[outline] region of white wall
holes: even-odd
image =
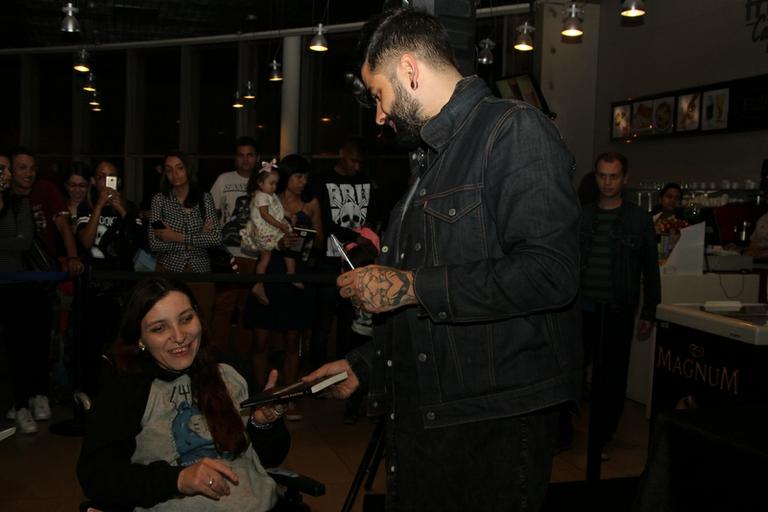
[[[746,0],[651,0],[645,3],[649,11],[642,26],[622,27],[618,10],[603,6],[600,17],[600,42],[597,66],[597,89],[595,111],[594,154],[607,150],[623,151],[629,158],[633,183],[646,178],[684,181],[698,179],[719,182],[724,176],[734,179],[757,178],[763,159],[768,158],[768,130],[718,135],[696,135],[661,138],[646,138],[631,144],[609,141],[610,103],[625,99],[768,73],[768,41],[752,42],[752,28],[747,26]],[[768,2],[763,2],[759,10],[768,16]]]
[[[595,125],[595,102],[597,82],[599,38],[600,6],[588,4],[585,7],[584,21],[585,33],[580,43],[565,43],[560,33],[562,25],[562,6],[543,5],[538,24],[542,31],[539,51],[541,56],[541,73],[540,78],[542,92],[551,110],[557,113],[555,122],[566,141],[567,146],[575,156],[578,176],[588,171],[592,165]]]

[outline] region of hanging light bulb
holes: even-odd
[[[73,69],[81,73],[86,73],[90,71],[90,67],[88,63],[89,59],[89,55],[88,51],[84,47],[76,53],[74,62]]]
[[[270,69],[268,77],[268,80],[273,82],[278,81],[282,81],[283,79],[281,68],[281,64],[275,59],[273,59],[269,66]]]
[[[85,83],[83,86],[83,90],[89,92],[95,92],[96,90],[95,80],[95,76],[93,73],[89,72]]]
[[[320,52],[324,52],[328,50],[328,46],[327,41],[324,35],[323,23],[319,23],[315,29],[316,33],[313,37],[310,42],[309,49],[315,51]]]
[[[646,14],[643,0],[625,0],[622,7],[621,16],[633,18],[636,17],[640,17]]]
[[[243,99],[246,99],[251,100],[256,98],[253,84],[250,80],[246,82],[245,94],[243,95]]]
[[[73,15],[80,11],[78,8],[74,7],[72,3],[68,2],[61,10],[66,14],[62,21],[60,29],[62,31],[71,33],[80,32],[80,25],[78,21]]]
[[[490,65],[494,63],[494,56],[492,50],[495,46],[495,43],[489,38],[485,38],[478,43],[480,50],[477,56],[477,62],[482,65]]]
[[[244,107],[244,105],[242,101],[241,102],[241,98],[239,90],[236,90],[233,101],[232,106],[233,108],[240,109]]]
[[[91,95],[91,97],[89,101],[89,105],[92,106],[96,107],[100,106],[99,96],[98,91],[94,91]]]
[[[519,51],[532,51],[534,47],[533,46],[533,42],[531,34],[535,31],[535,27],[529,24],[527,20],[521,25],[516,28],[519,33],[515,41],[514,48]]]
[[[101,112],[102,110],[103,109],[99,106],[95,106],[90,109],[94,112]]]
[[[583,10],[578,7],[574,1],[568,8],[565,13],[567,15],[563,22],[563,26],[561,32],[562,35],[568,37],[578,37],[583,35],[582,22],[581,15],[583,15]]]

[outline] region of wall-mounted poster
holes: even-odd
[[[653,128],[653,123],[652,119],[653,113],[653,101],[639,101],[632,104],[632,133],[640,136],[650,134]]]
[[[698,130],[700,126],[701,93],[685,94],[677,97],[677,116],[676,131],[680,132]]]
[[[612,139],[626,139],[630,137],[630,130],[631,108],[631,104],[624,104],[622,105],[617,105],[613,107],[612,124]]]
[[[674,97],[670,96],[654,100],[653,126],[654,126],[654,134],[667,134],[672,133],[674,124]]]
[[[702,131],[712,130],[728,129],[729,88],[703,92]]]
[[[496,81],[496,85],[499,92],[500,97],[508,99],[515,99],[526,102],[542,110],[545,114],[550,115],[550,111],[543,95],[533,75],[527,73],[508,77],[504,77]]]

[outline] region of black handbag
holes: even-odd
[[[24,260],[27,271],[42,272],[58,272],[59,269],[55,259],[46,252],[43,242],[37,236],[33,237],[30,249],[24,253]]]
[[[239,270],[237,263],[234,257],[229,251],[227,247],[222,244],[207,249],[212,273],[237,274]],[[205,224],[206,218],[204,201],[202,197],[198,204],[199,209],[203,224]]]

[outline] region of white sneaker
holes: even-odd
[[[41,395],[36,395],[30,399],[30,407],[32,411],[34,419],[38,421],[42,421],[49,420],[51,416],[51,411],[49,403],[48,397]]]
[[[16,419],[16,410],[14,406],[11,406],[7,413],[6,412],[5,418],[12,421]]]
[[[28,408],[22,408],[16,412],[16,423],[20,431],[25,434],[33,434],[38,432],[37,424],[33,418]]]

